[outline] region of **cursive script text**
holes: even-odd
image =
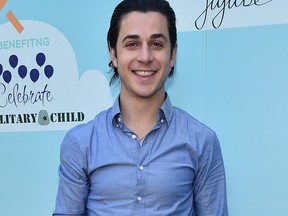
[[[205,9],[196,20],[195,23],[195,27],[199,30],[203,29],[207,21],[208,13],[214,11],[216,11],[216,15],[214,16],[212,20],[212,24],[215,29],[218,29],[222,24],[225,16],[226,10],[229,10],[233,8],[244,7],[257,6],[261,6],[266,4],[272,1],[273,0],[206,0],[206,7]]]
[[[8,92],[7,88],[6,87],[3,83],[0,83],[0,107],[3,108],[5,107],[9,104],[14,104],[16,108],[17,107],[21,104],[25,105],[25,104],[29,103],[34,104],[40,102],[41,102],[44,107],[46,102],[50,102],[54,99],[51,93],[48,89],[48,84],[46,84],[43,90],[35,92],[31,90],[31,91],[27,90],[27,86],[25,85],[22,90],[20,89],[19,84],[15,84],[11,92]]]

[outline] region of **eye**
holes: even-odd
[[[138,47],[138,43],[134,42],[130,42],[125,45],[128,47]]]
[[[157,48],[162,48],[163,46],[163,44],[161,42],[155,41],[151,43],[151,46]]]

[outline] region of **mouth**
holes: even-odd
[[[149,77],[154,75],[154,73],[155,75],[157,71],[151,70],[133,70],[133,73],[139,76],[144,77]]]

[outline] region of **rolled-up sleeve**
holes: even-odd
[[[87,176],[86,167],[86,163],[78,143],[68,131],[61,144],[60,155],[59,175],[60,179],[57,194],[55,212],[54,210],[53,216],[64,215],[82,216],[86,215],[85,207],[89,189],[89,179]]]

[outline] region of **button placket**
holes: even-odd
[[[138,204],[136,205],[140,205],[142,206],[144,204],[145,190],[147,182],[147,178],[144,165],[142,165],[140,164],[142,163],[138,164],[137,179],[137,186],[136,201]]]

